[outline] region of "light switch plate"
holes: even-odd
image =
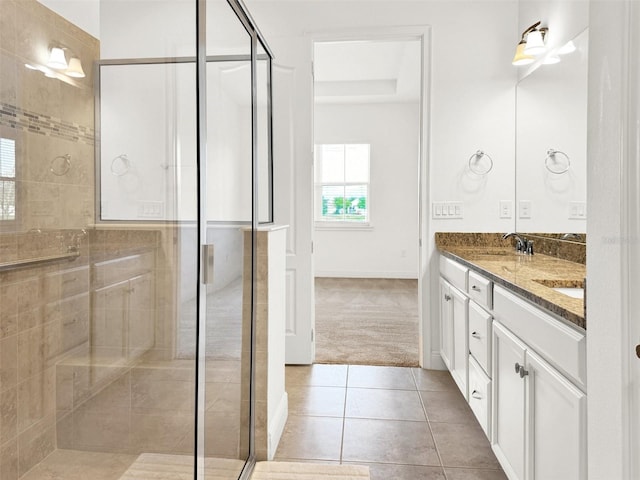
[[[437,219],[459,219],[463,218],[463,202],[446,201],[444,202],[432,202],[432,218]]]
[[[531,205],[531,201],[527,200],[521,200],[518,205],[519,213],[519,215],[518,215],[520,219],[530,219],[531,217],[531,211],[532,207]]]
[[[503,219],[510,219],[512,218],[513,206],[513,202],[510,200],[501,200],[500,203],[500,213],[499,217]]]

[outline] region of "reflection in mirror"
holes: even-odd
[[[587,138],[587,72],[588,30],[585,30],[573,39],[574,51],[560,56],[560,63],[542,65],[520,81],[517,87],[516,180],[517,217],[516,226],[517,232],[539,232],[552,233],[563,240],[579,241],[578,236],[583,238],[586,231],[586,160]]]

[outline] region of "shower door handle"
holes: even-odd
[[[214,244],[206,244],[202,246],[203,276],[203,282],[205,285],[209,285],[213,284],[214,276]]]

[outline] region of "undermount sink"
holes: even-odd
[[[585,289],[576,287],[577,288],[567,287],[555,287],[552,289],[562,294],[569,296],[573,298],[583,299],[584,297],[584,290]]]
[[[555,291],[573,298],[584,299],[584,293],[583,282],[579,280],[555,280],[543,279],[541,280],[534,280],[538,283],[554,290]]]

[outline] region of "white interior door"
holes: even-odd
[[[272,43],[276,58],[273,69],[274,211],[274,221],[279,224],[288,225],[286,249],[286,333],[285,360],[287,364],[312,364],[315,357],[315,344],[313,339],[315,322],[314,309],[312,263],[312,191],[308,186],[312,184],[312,164],[311,115],[311,41],[297,42],[282,40]]]

